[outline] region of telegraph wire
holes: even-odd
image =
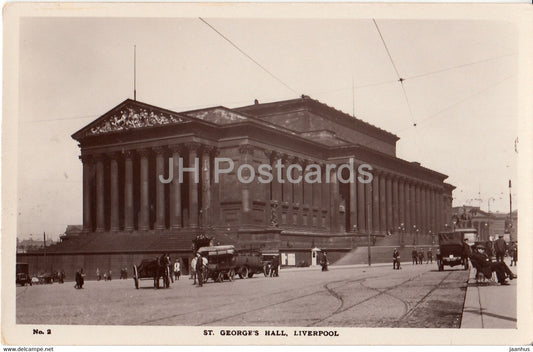
[[[382,42],[388,55],[394,69],[396,73],[398,78],[398,82],[400,82],[409,111],[411,119],[413,123],[413,127],[416,127],[417,125],[416,121],[414,119],[412,110],[403,82],[405,79],[401,77],[396,66],[388,48],[383,36],[375,19],[372,19],[378,32]]]
[[[515,56],[517,54],[506,54],[508,55],[504,55],[473,62],[468,63],[437,70],[408,77],[402,79],[404,81],[409,79],[410,80],[426,76],[444,72],[451,70],[465,67],[477,64],[495,60],[507,57]]]
[[[228,38],[220,32],[213,26],[203,19],[204,18],[199,17],[200,20],[218,34],[235,48],[241,53],[257,65],[263,70],[280,83],[296,94],[298,94],[298,92],[292,88],[275,75],[262,65],[249,55],[240,48],[233,42]]]
[[[384,39],[377,23],[375,19],[373,19],[373,21],[383,43],[390,60],[395,71],[400,81],[400,83],[402,79],[393,60],[388,48]]]

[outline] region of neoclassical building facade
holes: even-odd
[[[192,241],[199,233],[213,238],[217,243],[281,253],[282,265],[308,264],[317,247],[328,251],[328,257],[332,262],[358,247],[371,243],[377,246],[434,244],[435,234],[450,223],[453,186],[444,182],[448,176],[396,156],[397,136],[303,95],[297,99],[267,103],[255,101],[252,105],[231,109],[221,106],[182,112],[176,112],[128,99],[72,135],[79,144],[83,171],[83,230],[67,233],[59,244],[48,247],[45,252],[18,254],[21,261],[30,263],[30,271],[64,270],[69,278],[82,266],[90,279],[97,269],[118,272],[140,262],[144,258],[167,252],[182,261],[185,273],[193,253]],[[274,176],[271,182],[261,182],[257,175],[270,167]],[[313,182],[290,182],[318,171]],[[371,182],[359,182],[358,177],[371,175]],[[248,182],[240,182],[237,176],[244,176]],[[283,166],[279,179],[276,170]],[[354,177],[349,179],[352,164]]]
[[[297,242],[301,246],[327,242],[344,246],[348,237],[401,233],[436,234],[451,217],[451,193],[454,187],[444,182],[446,175],[396,157],[397,136],[346,114],[306,96],[298,99],[254,105],[231,109],[221,106],[178,113],[132,100],[125,101],[71,136],[79,142],[83,167],[83,230],[87,233],[169,233],[177,236],[205,232],[238,244],[277,247]],[[277,163],[287,168],[293,164],[289,175],[282,173],[282,177],[263,184],[257,179],[249,183],[238,182],[236,169],[245,163],[257,170],[260,165],[267,164],[275,168]],[[288,182],[287,177],[298,180],[308,165],[319,165],[322,183]],[[336,168],[351,161],[355,167],[355,180],[347,183],[339,181]],[[231,159],[235,166],[232,172],[221,174],[217,183],[214,179],[217,158]],[[363,164],[371,166],[372,182],[357,182],[357,169]],[[168,179],[170,171],[175,176],[171,182],[165,183],[158,178]],[[326,173],[330,173],[330,182],[325,182]],[[198,172],[183,171],[183,167],[193,169]],[[179,181],[180,161],[183,180]],[[340,175],[346,181],[346,168]],[[217,166],[228,168],[229,162]]]

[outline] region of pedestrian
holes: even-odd
[[[423,264],[424,258],[424,253],[423,249],[420,249],[419,253],[418,251],[418,258],[419,264]]]
[[[492,272],[496,272],[497,277],[498,281],[501,285],[508,285],[510,284],[506,281],[507,277],[511,280],[518,278],[507,266],[504,262],[491,262],[487,254],[485,254],[484,247],[478,244],[470,257],[470,259],[474,267],[479,271],[480,271],[488,278],[492,277]]]
[[[399,270],[400,268],[400,254],[397,248],[394,248],[393,255],[393,270]]]
[[[110,269],[107,273],[107,278],[110,282],[112,279],[112,272]]]
[[[196,271],[197,260],[197,256],[196,256],[192,258],[190,262],[190,272],[191,274],[190,279],[193,279],[193,285],[196,285],[197,274]]]
[[[180,263],[178,258],[177,258],[174,264],[174,275],[176,280],[179,280],[180,274],[181,276]]]
[[[174,283],[173,266],[170,256],[170,255],[167,254],[166,259],[167,257],[168,269],[168,275],[170,279],[171,282]]]
[[[202,287],[205,279],[205,273],[207,269],[208,262],[207,258],[203,256],[198,252],[197,254],[196,269],[196,270],[199,286]]]
[[[328,261],[327,254],[328,253],[324,252],[321,261],[322,271],[328,271]]]
[[[517,263],[517,256],[518,252],[517,247],[517,243],[514,243],[511,248],[510,251],[511,261],[510,266],[513,266],[513,262],[516,267]]]
[[[431,262],[432,263],[433,254],[432,252],[432,248],[430,248],[432,247],[428,248],[427,252],[427,256],[426,257],[427,263]]]
[[[270,277],[275,277],[279,276],[279,256],[275,255],[277,256],[274,256],[270,270]]]
[[[97,267],[96,272],[97,281],[100,281],[101,279],[101,274],[99,268],[98,269]]]
[[[104,281],[107,281],[108,276],[107,278],[107,272],[104,272],[104,276],[103,274],[104,278]]]
[[[413,265],[418,264],[418,255],[416,247],[414,249],[413,247],[412,253],[412,257]]]
[[[507,245],[503,237],[503,235],[499,235],[497,240],[495,241],[494,246],[496,258],[497,263],[498,262],[502,262],[504,261],[504,257],[507,250]]]
[[[82,289],[84,284],[84,273],[83,268],[79,268],[81,269],[77,271],[75,275],[75,281],[76,283],[74,287],[77,289]]]

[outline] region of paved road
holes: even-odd
[[[437,272],[435,264],[414,266],[407,265],[401,270],[394,270],[389,266],[367,268],[333,267],[327,273],[316,270],[300,270],[282,271],[279,278],[266,278],[262,275],[249,279],[218,283],[210,282],[202,287],[192,286],[192,281],[185,277],[174,283],[170,289],[154,289],[152,280],[141,281],[141,289],[135,290],[132,279],[107,282],[88,281],[83,290],[76,290],[71,283],[24,287],[17,287],[17,324],[37,323],[51,324],[118,325],[255,326],[304,326],[311,327],[332,326],[355,327],[459,327],[468,277],[468,271],[449,269],[443,272]]]

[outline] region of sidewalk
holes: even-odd
[[[466,293],[461,324],[461,328],[503,328],[516,329],[517,321],[517,313],[516,309],[517,305],[517,279],[508,281],[510,286],[502,286],[496,282],[483,283],[477,284],[475,278],[476,269],[471,269]],[[512,271],[516,273],[516,267],[510,267]]]

